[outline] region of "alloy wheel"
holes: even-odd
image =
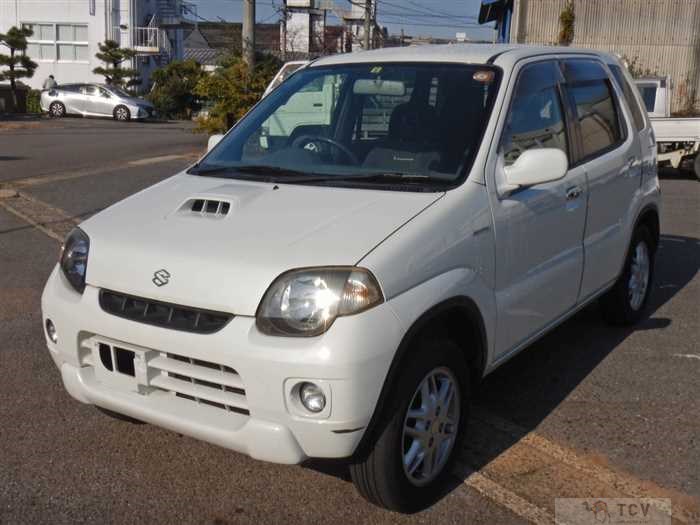
[[[457,438],[460,419],[460,399],[459,384],[454,375],[448,368],[441,367],[431,370],[420,383],[413,396],[404,420],[401,443],[403,468],[409,482],[416,486],[424,486],[433,481],[442,471],[449,458]]]
[[[650,264],[649,251],[646,243],[641,240],[635,247],[631,265],[630,277],[628,285],[628,295],[631,308],[636,311],[640,309],[644,301],[646,295],[649,282],[650,272]]]

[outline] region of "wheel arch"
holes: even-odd
[[[659,212],[657,206],[653,204],[649,204],[644,207],[638,215],[632,232],[632,236],[639,226],[645,226],[651,233],[654,244],[653,248],[655,252],[658,247],[660,240],[660,221]]]
[[[445,334],[459,346],[468,368],[470,384],[473,389],[482,379],[486,367],[488,350],[487,333],[482,314],[475,301],[466,296],[456,296],[436,304],[422,314],[405,333],[398,347],[386,376],[371,419],[353,457],[357,457],[367,453],[370,445],[380,429],[378,424],[381,419],[381,411],[404,363],[420,341],[427,337],[433,337]]]

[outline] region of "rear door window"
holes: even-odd
[[[623,142],[624,134],[620,116],[610,80],[602,66],[598,62],[587,60],[565,60],[563,64],[567,90],[571,97],[580,130],[582,145],[582,158],[588,159],[604,153]]]
[[[646,125],[644,118],[637,99],[634,94],[633,88],[627,80],[624,75],[621,68],[617,65],[609,64],[610,70],[611,70],[616,81],[624,94],[628,107],[630,108],[635,125],[638,130],[643,130]]]
[[[568,154],[568,142],[560,95],[558,87],[559,72],[556,63],[551,61],[535,63],[525,66],[520,73],[502,137],[501,145],[506,165],[512,165],[525,150],[540,148],[557,148]]]

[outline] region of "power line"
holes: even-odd
[[[382,4],[403,10],[402,15],[419,16],[425,17],[426,16],[442,16],[452,18],[463,18],[476,19],[476,16],[468,15],[459,15],[442,11],[431,11],[423,9],[418,9],[404,5],[397,4],[386,0],[376,0],[378,4]]]

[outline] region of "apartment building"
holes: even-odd
[[[39,65],[34,77],[24,81],[33,88],[39,88],[45,78],[52,73],[59,83],[90,82],[100,82],[104,79],[92,73],[94,68],[103,64],[94,56],[99,51],[98,44],[108,39],[116,40],[123,47],[133,48],[138,54],[128,66],[138,70],[142,78],[141,90],[148,90],[151,71],[183,56],[183,30],[181,26],[184,15],[191,10],[190,4],[181,0],[1,0],[0,5],[0,33],[7,31],[12,26],[33,28],[33,35],[29,40],[27,52]]]

